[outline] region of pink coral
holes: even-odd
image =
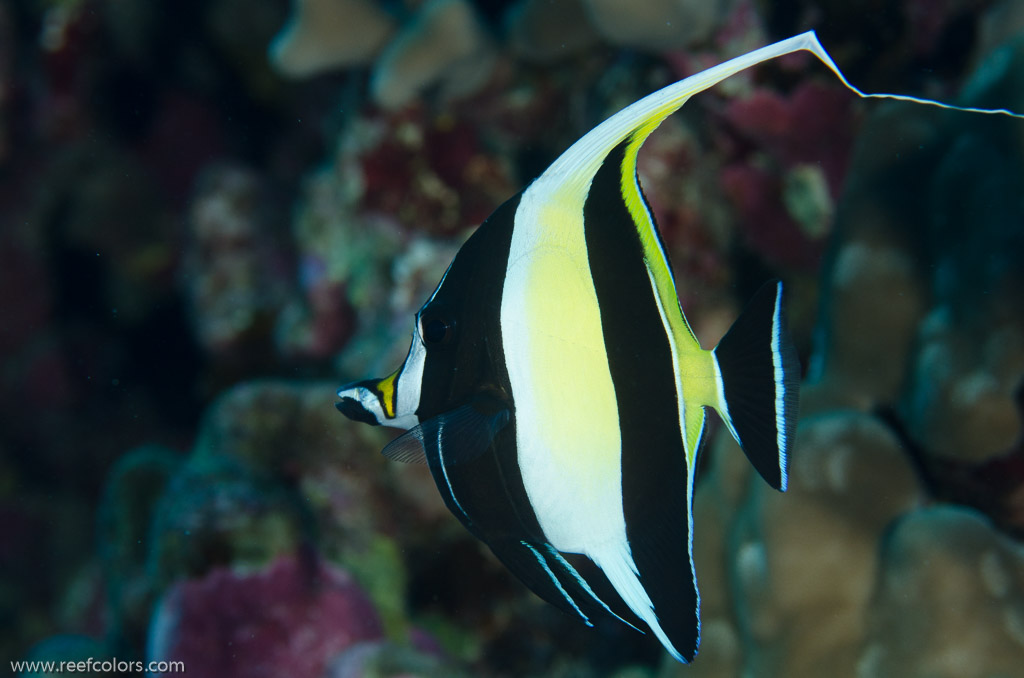
[[[720,178],[724,191],[733,203],[749,244],[774,264],[816,270],[824,247],[823,237],[829,226],[832,205],[839,195],[848,163],[855,124],[850,95],[835,86],[809,82],[800,85],[788,96],[764,89],[730,101],[723,116],[737,138],[737,149],[750,145],[750,152],[740,152],[735,160],[723,168]],[[819,193],[804,182],[801,193],[789,183],[789,197],[785,194],[788,182],[809,176],[808,170],[818,177]]]
[[[194,678],[242,676],[249,678],[271,677],[314,678],[322,675],[330,660],[354,643],[382,638],[381,622],[369,599],[347,573],[322,562],[313,563],[294,557],[283,557],[261,573],[241,574],[228,568],[216,569],[201,579],[178,582],[167,592],[153,621],[149,652],[154,661],[184,661],[188,674]]]
[[[821,165],[833,195],[837,195],[842,184],[849,161],[855,127],[852,104],[854,96],[839,86],[806,81],[787,96],[761,88],[749,96],[731,101],[725,111],[725,118],[742,137],[755,143],[771,154],[786,167],[799,163],[813,162]]]
[[[786,211],[780,197],[782,188],[782,178],[764,169],[741,163],[737,163],[723,168],[720,177],[723,189],[733,203],[742,224],[747,244],[752,249],[761,253],[773,263],[788,267],[815,268],[822,248],[809,241]]]

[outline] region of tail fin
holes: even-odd
[[[716,409],[754,467],[773,488],[785,491],[787,484],[787,460],[793,441],[798,410],[800,366],[794,345],[789,337],[780,280],[763,285],[713,351],[718,385],[719,404]]]

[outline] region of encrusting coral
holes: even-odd
[[[477,91],[486,81],[496,60],[496,49],[479,20],[472,4],[467,0],[427,0],[417,15],[382,52],[373,69],[370,86],[373,100],[385,109],[398,109],[428,88],[436,86],[442,98],[458,97]]]
[[[477,92],[488,82],[500,54],[493,35],[504,33],[513,53],[529,61],[548,62],[581,53],[598,40],[658,53],[707,41],[726,22],[738,3],[733,0],[698,1],[688,0],[647,0],[626,5],[609,0],[562,0],[555,2],[521,0],[506,8],[501,26],[487,26],[470,0],[424,0],[399,21],[369,0],[295,0],[289,21],[272,43],[268,53],[272,64],[283,77],[302,78],[333,70],[370,65],[372,99],[387,110],[404,107],[430,88],[436,89],[442,99],[463,97]]]
[[[290,287],[287,268],[279,252],[278,242],[266,221],[259,176],[243,168],[227,166],[209,168],[202,175],[189,215],[190,234],[180,276],[189,303],[197,339],[206,350],[227,360],[269,349],[270,335]]]
[[[582,53],[600,39],[599,35],[588,19],[584,0],[564,0],[554,3],[544,0],[522,0],[508,9],[505,19],[509,45],[512,52],[525,60],[542,63],[563,59]]]
[[[857,678],[976,678],[1021,675],[1024,652],[1024,546],[999,533],[983,515],[962,507],[938,506],[914,511],[897,521],[883,542],[880,556],[881,570],[867,622],[867,638],[857,668]]]
[[[304,78],[335,69],[370,63],[396,29],[395,20],[373,0],[294,0],[292,14],[288,23],[275,38],[269,49],[270,61],[276,70],[287,77]]]
[[[733,0],[643,0],[638,2],[624,3],[613,0],[582,0],[593,23],[605,38],[614,44],[623,44],[650,50],[663,50],[682,47],[705,40],[725,17],[733,5]]]

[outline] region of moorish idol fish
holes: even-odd
[[[731,60],[666,87],[626,107],[577,141],[529,186],[498,208],[462,246],[433,293],[416,315],[410,351],[401,367],[388,377],[349,384],[339,389],[337,408],[350,419],[408,429],[382,451],[390,460],[426,462],[449,510],[537,595],[586,623],[609,616],[641,630],[649,629],[677,661],[689,662],[699,643],[699,598],[692,558],[692,505],[695,474],[709,409],[715,410],[762,478],[784,492],[797,415],[800,366],[788,332],[782,282],[766,282],[715,348],[702,349],[683,314],[669,260],[637,177],[637,152],[650,133],[691,96],[752,65],[801,49],[813,52],[857,94],[922,101],[912,97],[862,94],[847,82],[813,34],[808,32]]]

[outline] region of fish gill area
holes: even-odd
[[[338,384],[391,371],[405,356],[411,319],[472,229],[596,123],[648,92],[766,43],[813,27],[851,81],[865,89],[1024,112],[1024,4],[1016,0],[640,0],[631,4],[603,0],[151,0],[0,0],[0,661],[22,676],[56,675],[57,671],[14,667],[15,661],[180,661],[192,677],[536,676],[540,678],[1024,678],[1024,125],[1021,121],[856,98],[811,58],[787,58],[738,75],[693,99],[651,136],[639,156],[639,174],[674,268],[681,304],[704,347],[713,346],[765,278],[780,277],[786,284],[791,327],[804,367],[800,419],[786,494],[764,486],[722,426],[712,425],[695,491],[693,553],[701,592],[702,646],[692,666],[677,665],[653,640],[617,623],[585,627],[532,595],[447,513],[426,466],[390,463],[379,454],[391,434],[343,419],[332,406]]]

